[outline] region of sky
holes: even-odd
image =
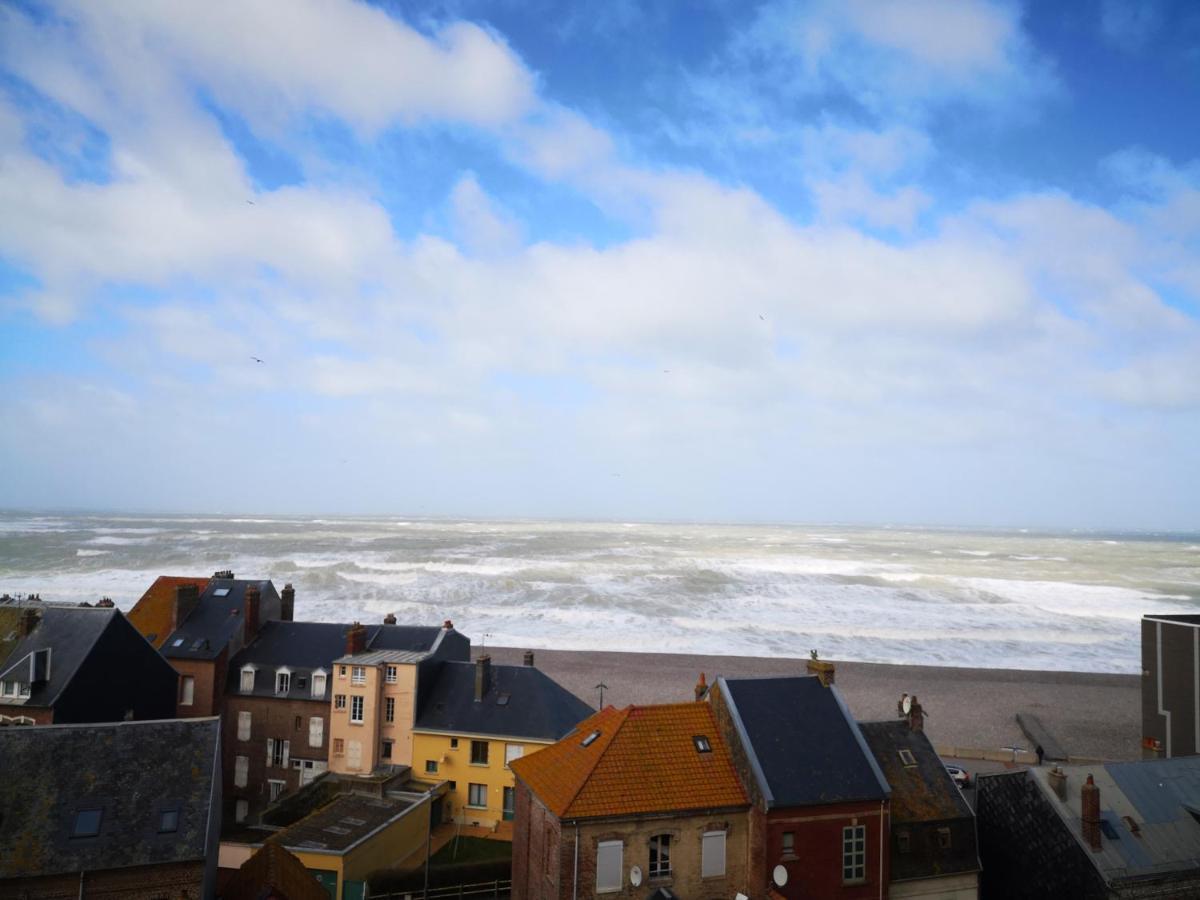
[[[0,508],[942,524],[946,525],[1200,530],[1200,4],[1160,0],[1024,3],[987,0],[710,0],[584,3],[512,0],[369,4],[347,0],[0,3],[0,428]]]

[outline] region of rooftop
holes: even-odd
[[[717,684],[725,697],[760,788],[770,808],[801,806],[857,801],[879,801],[887,798],[891,790],[864,738],[835,686],[825,687],[816,676],[733,679],[719,678]]]
[[[251,585],[259,587],[263,612],[262,621],[266,620],[265,610],[278,609],[280,600],[270,580],[244,580],[215,577],[209,580],[196,606],[180,627],[171,633],[160,649],[167,658],[214,659],[237,637],[244,627],[245,590]]]
[[[732,758],[706,702],[648,706],[608,707],[582,721],[576,731],[551,746],[510,762],[511,770],[561,819],[606,817],[738,807],[745,807],[749,801],[735,773]]]
[[[0,728],[0,756],[4,761],[5,778],[0,779],[0,878],[26,877],[205,859],[208,852],[209,816],[220,812],[210,809],[217,773],[219,722],[218,718],[143,722]]]
[[[421,802],[422,797],[388,795],[381,798],[352,793],[342,793],[326,805],[277,834],[275,838],[280,844],[294,851],[320,851],[332,853],[343,853],[349,850],[386,824],[406,814]]]
[[[181,586],[194,585],[199,593],[203,593],[210,579],[206,577],[178,576],[159,576],[126,615],[131,624],[150,641],[156,649],[161,649],[172,630],[176,589]]]
[[[973,818],[972,810],[951,778],[942,760],[923,731],[913,731],[905,720],[858,723],[860,728],[891,789],[891,818],[894,823],[941,821],[956,818]]]
[[[106,628],[120,613],[113,608],[82,607],[39,602],[0,606],[0,648],[9,647],[6,657],[0,659],[0,680],[15,681],[32,686],[24,705],[38,707],[51,707],[70,682]],[[18,618],[26,610],[33,609],[38,618],[36,626],[29,635],[22,637],[17,634]],[[32,664],[35,652],[50,649],[46,665],[39,670],[47,677],[31,683]]]

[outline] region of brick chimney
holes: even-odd
[[[261,598],[261,593],[258,585],[250,584],[245,587],[244,602],[244,644],[248,646],[254,639],[259,628],[259,621]]]
[[[115,608],[115,603],[111,598],[107,597],[104,597],[96,603],[97,608]]]
[[[394,613],[389,613],[384,617],[383,622],[384,625],[396,625],[397,619]]]
[[[908,716],[908,723],[911,730],[915,732],[922,732],[925,715],[923,708],[919,702],[917,696],[913,695],[911,698],[910,710]]]
[[[1081,817],[1083,836],[1093,851],[1098,851],[1102,849],[1102,839],[1100,827],[1100,803],[1099,788],[1095,784],[1092,774],[1088,774],[1085,784],[1081,786]]]
[[[367,640],[367,629],[360,623],[355,621],[346,634],[346,655],[355,655],[365,652]]]
[[[181,626],[198,604],[199,600],[199,590],[195,584],[176,585],[172,606],[172,617],[170,631],[174,631]]]
[[[831,662],[818,659],[815,650],[811,652],[811,657],[807,664],[807,670],[810,675],[815,675],[820,679],[823,686],[828,687],[834,684],[835,680],[835,665]]]
[[[702,701],[708,689],[705,673],[701,672],[699,675],[699,679],[694,688],[694,695],[697,702]]]
[[[291,583],[286,583],[280,594],[281,605],[280,606],[280,620],[289,622],[294,620],[295,589]]]
[[[39,617],[37,610],[30,608],[23,608],[20,613],[17,625],[17,633],[18,637],[28,637],[36,629]]]
[[[1067,775],[1062,771],[1061,767],[1056,765],[1048,774],[1048,781],[1051,787],[1060,800],[1066,802],[1066,793]]]
[[[535,663],[535,656],[533,650],[526,650],[523,655],[523,665],[530,667],[534,667]]]
[[[487,693],[491,685],[490,656],[485,654],[477,658],[475,662],[475,702],[481,702],[483,698]]]
[[[443,629],[447,631],[453,630],[454,627],[452,621],[449,619],[444,620]]]

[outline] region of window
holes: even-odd
[[[314,716],[309,718],[309,746],[318,748],[322,746],[323,742],[323,717],[319,716]]]
[[[911,750],[905,749],[900,749],[898,754],[904,767],[912,767],[918,765]]]
[[[300,731],[302,727],[303,723],[303,716],[294,716],[294,731]]]
[[[340,738],[335,738],[333,741],[333,751],[335,756],[344,756],[344,740]]]
[[[599,737],[601,733],[599,730],[595,730],[585,737],[581,742],[581,747],[588,747]]]
[[[381,758],[385,760],[390,760],[392,756],[393,741],[389,740],[382,741]]]
[[[194,699],[194,684],[195,680],[193,676],[182,676],[180,682],[180,705],[185,706],[189,706],[193,705]]]
[[[515,816],[515,789],[506,785],[503,789],[503,817],[507,820],[512,820]]]
[[[31,687],[30,683],[20,682],[18,684],[18,692],[20,697],[29,697],[31,692]]]
[[[247,741],[251,739],[252,717],[251,711],[238,711],[237,739],[240,741]]]
[[[268,780],[269,792],[269,797],[271,802],[276,801],[284,792],[286,788],[286,782],[282,780]]]
[[[439,764],[437,760],[425,760],[425,772],[429,774],[437,774]]]
[[[99,834],[102,817],[102,809],[98,808],[77,810],[75,817],[71,837],[91,837]]]
[[[175,832],[178,830],[179,818],[179,810],[175,808],[160,811],[159,833]]]
[[[386,666],[385,679],[387,683],[397,683],[397,667],[393,665]]]
[[[305,690],[308,686],[307,676],[296,676],[296,685],[297,689],[301,691]]]
[[[238,799],[235,803],[235,821],[241,823],[245,821],[248,813],[248,802],[244,799]]]
[[[289,671],[283,670],[277,671],[275,693],[278,694],[287,694],[290,689],[290,684],[291,676]]]
[[[344,710],[346,707],[346,695],[342,694],[336,694],[334,700],[334,705],[336,710]]]
[[[652,836],[649,845],[649,877],[669,876],[671,872],[670,853],[671,836],[666,834]]]
[[[311,693],[314,698],[320,699],[325,696],[326,688],[326,673],[319,671],[312,674],[312,682]]]
[[[351,669],[351,683],[355,685],[362,685],[366,683],[366,668],[363,666],[353,666]]]
[[[457,786],[455,780],[450,780],[448,783],[449,791],[456,791]]]
[[[354,740],[348,740],[347,765],[349,769],[356,771],[361,769],[361,763],[362,745],[360,741]]]
[[[227,597],[230,593],[230,588],[226,587],[222,587],[214,590],[212,596],[220,598]]]
[[[509,764],[514,760],[523,757],[524,745],[520,744],[515,744],[505,743],[505,768],[508,768]]]
[[[248,766],[249,760],[247,756],[240,755],[235,758],[235,766],[234,783],[236,787],[246,787],[248,780]]]
[[[862,825],[843,827],[843,883],[865,881],[865,865],[866,827]]]
[[[692,739],[697,752],[702,753],[711,753],[711,744],[707,736],[699,735],[695,735]]]
[[[621,890],[623,883],[623,843],[619,841],[602,841],[597,844],[596,869],[596,892],[615,892]]]
[[[909,853],[911,848],[911,842],[910,833],[906,830],[897,832],[897,847],[900,853]]]
[[[950,828],[946,827],[941,827],[937,829],[937,838],[939,849],[950,849],[952,845],[951,832]],[[1116,836],[1114,831],[1112,838]]]
[[[450,738],[450,749],[454,750],[458,749],[459,745],[459,738]]]
[[[253,692],[255,685],[255,669],[252,667],[245,667],[241,669],[240,691],[243,693],[249,693]]]
[[[16,696],[17,687],[16,682],[9,681],[5,681],[2,683],[4,696]]]
[[[471,755],[470,762],[474,765],[488,765],[488,754],[489,744],[487,741],[471,740]]]
[[[344,664],[339,667],[339,677],[344,678],[347,673],[347,668]]]
[[[392,723],[395,719],[395,698],[391,697],[387,697],[385,700],[385,722]]]
[[[790,858],[795,856],[795,832],[782,832],[781,849],[781,855],[786,858]]]
[[[353,723],[362,723],[364,720],[364,697],[354,694],[351,698],[351,704],[350,721]]]
[[[289,754],[290,742],[286,740],[267,739],[267,767],[286,767],[289,759]]]
[[[701,877],[717,877],[724,876],[726,872],[726,831],[705,832],[702,836],[702,848]]]
[[[468,798],[467,806],[481,808],[486,808],[487,804],[487,786],[483,784],[473,783],[469,783]]]

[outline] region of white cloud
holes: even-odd
[[[507,253],[519,246],[522,240],[522,227],[484,191],[473,173],[467,173],[457,182],[450,195],[451,214],[456,233],[467,248],[476,253],[486,255]]]

